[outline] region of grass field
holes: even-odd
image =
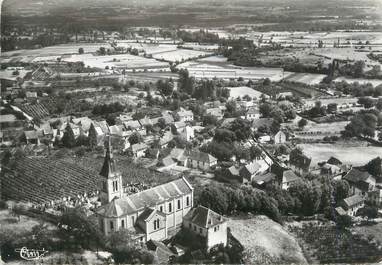
[[[317,165],[318,162],[328,160],[332,156],[336,157],[341,160],[345,164],[356,166],[360,166],[365,164],[378,156],[382,157],[382,147],[368,146],[356,143],[352,146],[351,143],[337,143],[335,144],[303,144],[297,145],[303,149],[303,151],[307,156],[312,158],[312,165]],[[361,154],[363,155],[356,155]]]
[[[199,51],[186,49],[176,49],[178,50],[165,52],[157,53],[153,54],[153,58],[172,62],[176,62],[176,61],[180,62],[183,60],[187,60],[196,58],[204,56],[210,55],[211,53],[203,51]]]
[[[245,95],[247,95],[253,98],[261,99],[260,98],[261,95],[265,95],[265,97],[269,98],[270,97],[266,95],[260,92],[249,87],[243,86],[241,87],[227,87],[230,91],[230,98],[233,98],[242,97]]]
[[[165,62],[160,62],[156,60],[128,54],[109,55],[101,56],[95,56],[91,54],[84,54],[80,55],[79,54],[75,55],[66,56],[62,59],[63,61],[74,62],[83,61],[86,67],[92,67],[96,68],[105,69],[105,67],[113,68],[123,68],[132,70],[134,69],[138,70],[147,69],[154,69],[169,70],[169,64]]]
[[[288,264],[290,263],[303,264],[307,263],[295,238],[286,231],[282,226],[265,216],[256,216],[249,219],[240,219],[232,218],[228,223],[229,226],[234,237],[239,240],[244,247],[244,264]]]

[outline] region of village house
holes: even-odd
[[[184,216],[183,221],[183,227],[187,229],[191,232],[204,238],[207,250],[209,250],[215,246],[221,244],[226,247],[228,240],[228,233],[227,222],[226,218],[215,212],[203,206],[199,205],[188,212],[188,214]]]
[[[234,183],[238,183],[243,184],[243,179],[240,175],[239,170],[239,168],[234,165],[230,166],[232,167],[226,168],[225,168],[219,176],[219,179],[220,177],[222,181],[227,182]]]
[[[350,187],[350,194],[354,195],[358,195],[363,197],[367,197],[368,193],[369,192],[374,190],[376,183],[376,179],[366,171],[362,171],[358,169],[354,168],[353,168],[342,178],[345,180],[349,183]]]
[[[60,128],[59,127],[58,136],[60,140],[62,138],[66,130],[67,126],[69,126],[72,130],[75,138],[78,138],[81,134],[81,130],[79,126],[73,123],[68,121],[68,122],[62,124]]]
[[[176,160],[177,165],[187,167],[188,158],[186,154],[186,150],[184,149],[177,148],[173,148],[170,153],[169,155],[175,162]]]
[[[180,137],[186,141],[191,141],[194,137],[194,128],[191,126],[188,125],[186,126],[182,129],[180,133]]]
[[[185,110],[185,109],[181,107],[179,111],[175,113],[177,114],[175,115],[178,115],[179,119],[179,121],[184,122],[193,121],[194,117],[193,112],[189,110]]]
[[[372,205],[376,206],[381,208],[382,206],[382,189],[380,188],[375,189],[377,190],[371,191],[369,192],[367,201]]]
[[[131,150],[133,154],[134,157],[137,158],[144,157],[145,155],[145,153],[148,148],[148,146],[144,143],[139,143],[131,145]]]
[[[287,137],[285,133],[282,131],[278,131],[272,138],[273,142],[276,144],[282,144],[286,142],[287,141]]]
[[[78,118],[73,118],[71,122],[78,126],[80,130],[80,134],[88,136],[89,131],[90,127],[93,122],[90,118],[86,117],[82,117]]]
[[[343,208],[347,215],[351,216],[355,216],[360,208],[363,208],[365,204],[365,199],[361,196],[357,195],[353,195],[353,196],[343,199],[341,206]]]
[[[289,165],[293,171],[294,171],[301,175],[308,173],[310,170],[311,158],[309,158],[305,155],[298,149],[294,149],[290,152],[289,159]]]
[[[188,155],[188,160],[187,164],[189,167],[203,170],[207,171],[211,169],[211,167],[216,166],[217,164],[217,159],[211,155],[203,152],[197,151],[191,151]]]
[[[274,173],[270,172],[266,172],[266,173],[255,175],[253,179],[252,180],[252,184],[259,188],[266,188],[266,187],[275,183],[276,183],[276,176]],[[288,187],[285,187],[284,185],[284,189],[287,189],[289,187],[290,183],[289,185],[286,180],[285,180],[284,184],[288,185]]]
[[[166,132],[165,132],[163,136],[158,140],[158,144],[159,148],[166,148],[171,141],[172,141],[174,137],[172,133],[168,131]]]
[[[42,136],[42,131],[31,130],[29,131],[24,131],[25,141],[26,139],[26,144],[39,145],[40,145],[40,139]]]
[[[287,190],[288,190],[291,185],[301,179],[291,170],[277,163],[273,163],[271,167],[271,171],[270,172],[276,175],[276,178],[279,185],[282,189]]]
[[[114,125],[109,127],[109,133],[107,133],[115,139],[121,139],[122,143],[122,149],[125,150],[129,148],[130,147],[130,143],[128,140],[130,136],[132,133],[131,131],[127,131],[124,125]]]
[[[186,123],[182,121],[178,121],[180,122],[174,122],[171,126],[172,132],[175,134],[181,134],[186,127]]]
[[[210,115],[216,118],[218,119],[216,120],[220,120],[223,119],[224,115],[224,114],[221,108],[217,107],[215,108],[210,108],[206,109],[205,113],[206,115]]]
[[[258,108],[254,107],[250,107],[246,113],[245,118],[248,120],[256,120],[260,118],[260,112]]]
[[[243,183],[251,183],[256,174],[258,174],[260,171],[261,166],[258,163],[254,162],[244,166],[239,170],[239,174],[243,181]]]

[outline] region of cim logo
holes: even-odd
[[[23,247],[20,249],[16,249],[15,251],[20,253],[20,256],[21,258],[29,261],[36,260],[43,257],[48,251],[47,251],[43,248],[42,250],[32,249],[28,249],[27,247]]]

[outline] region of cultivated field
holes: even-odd
[[[1,52],[0,62],[6,63],[7,62],[23,62],[28,63],[34,61],[49,61],[56,60],[57,57],[68,54],[78,54],[79,48],[83,48],[85,53],[92,53],[96,51],[101,47],[105,47],[106,49],[111,48],[110,44],[106,43],[81,43],[77,44],[65,44],[46,47],[38,49],[24,50],[18,50],[6,52]]]
[[[122,68],[129,70],[152,70],[159,71],[157,70],[169,71],[169,64],[165,62],[161,62],[156,60],[128,54],[107,55],[103,56],[96,56],[92,54],[81,54],[83,55],[75,54],[77,55],[64,56],[62,60],[69,62],[77,62],[81,61],[85,63],[85,67],[92,67],[96,68],[105,69],[106,67],[119,69]]]
[[[295,238],[288,233],[282,226],[265,216],[256,216],[249,219],[238,219],[232,218],[228,223],[228,225],[231,229],[232,235],[242,243],[245,249],[244,252],[244,264],[288,264],[290,263],[303,264],[307,263]]]
[[[284,72],[284,80],[294,82],[305,83],[303,84],[312,85],[319,84],[326,76],[327,75],[320,74],[302,73]]]
[[[149,54],[153,55],[153,54],[165,52],[175,51],[177,50],[177,46],[176,45],[164,44],[159,44],[143,43],[139,43],[130,41],[118,40],[117,42],[117,46],[120,47],[136,49],[140,52],[144,52],[149,55]]]
[[[260,99],[261,95],[263,95],[267,98],[269,98],[269,96],[262,93],[252,88],[245,86],[241,86],[243,87],[225,87],[230,90],[230,98],[234,98],[240,97],[240,98],[246,95],[251,96],[249,97]]]
[[[210,55],[211,53],[203,51],[199,51],[187,49],[178,49],[174,51],[156,53],[152,55],[155,59],[168,61],[171,62],[179,62],[191,59],[194,59]]]
[[[325,161],[329,159],[332,156],[339,158],[343,163],[355,166],[360,166],[365,164],[378,156],[382,157],[382,147],[371,146],[367,146],[364,144],[356,143],[352,145],[351,143],[337,143],[335,144],[302,144],[298,145],[308,157],[312,158],[312,165],[317,165],[318,162]],[[361,155],[355,155],[357,154],[363,154]]]

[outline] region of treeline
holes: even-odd
[[[182,30],[178,30],[177,33],[177,37],[181,39],[185,42],[191,42],[206,43],[215,44],[219,42],[219,36],[216,34],[208,32],[208,30],[205,31],[203,30],[192,32]]]
[[[226,100],[230,97],[230,93],[229,89],[223,87],[221,81],[217,80],[195,80],[195,78],[190,76],[188,71],[183,69],[179,71],[179,91],[185,93],[194,98],[198,100],[215,100],[221,98]]]
[[[294,184],[287,190],[283,190],[276,185],[269,186],[265,191],[258,190],[251,187],[236,187],[219,184],[210,185],[202,190],[198,198],[199,203],[221,214],[230,215],[237,213],[244,213],[263,214],[278,222],[282,222],[282,216],[292,214],[302,216],[309,216],[320,213],[323,214],[329,218],[333,218],[333,210],[344,198],[348,197],[350,188],[348,183],[342,180],[338,181],[330,181],[329,178],[316,176],[318,184],[313,185],[310,179],[302,179]]]

